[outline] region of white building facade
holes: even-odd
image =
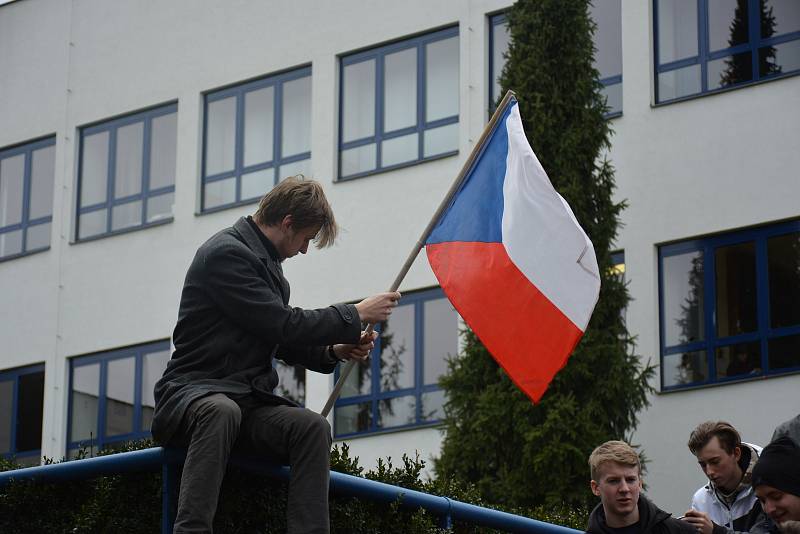
[[[337,246],[285,262],[294,306],[312,307],[357,300],[388,287],[484,128],[507,38],[502,14],[508,0],[377,2],[131,2],[20,0],[0,6],[0,403],[0,453],[30,463],[148,435],[153,385],[167,362],[184,274],[199,243],[256,209],[255,203],[279,178],[301,172],[322,182],[343,231]],[[800,79],[800,5],[790,0],[746,1],[746,14],[733,2],[661,0],[634,2],[599,0],[592,12],[599,27],[597,64],[609,98],[618,198],[629,200],[617,246],[633,300],[626,313],[628,327],[637,337],[637,352],[657,365],[656,391],[634,437],[647,453],[649,494],[665,509],[682,513],[703,477],[685,445],[692,427],[707,419],[730,420],[749,442],[766,444],[775,426],[800,411]],[[458,349],[458,318],[439,290],[423,252],[401,286],[405,298],[387,326],[379,356],[349,380],[332,416],[334,431],[368,467],[380,458],[418,451],[425,460],[439,453],[442,394],[436,381]],[[315,410],[322,409],[335,377],[281,368],[283,390]]]

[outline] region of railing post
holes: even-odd
[[[170,462],[165,453],[163,458],[162,469],[162,511],[161,530],[162,534],[172,534],[174,525],[177,502],[179,475],[179,467],[174,463]]]

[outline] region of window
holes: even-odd
[[[305,373],[306,369],[298,364],[294,366],[287,364],[281,360],[273,359],[273,365],[279,377],[279,382],[274,391],[275,394],[293,401],[302,406],[305,404],[305,392],[306,380]]]
[[[610,273],[616,276],[618,280],[624,284],[626,284],[625,265],[625,254],[624,250],[611,252],[611,264]],[[621,309],[621,317],[624,324],[627,324],[626,316],[627,310],[627,306]]]
[[[459,89],[459,49],[458,28],[454,27],[341,58],[341,73],[339,151],[339,179],[353,178],[458,153]]]
[[[24,465],[35,465],[39,463],[41,450],[44,385],[44,365],[36,365],[17,369],[0,372],[0,456]]]
[[[80,162],[77,210],[78,215],[76,236],[78,241],[171,221],[175,188],[177,129],[177,105],[173,104],[83,128],[80,133]]]
[[[794,0],[654,0],[655,28],[656,102],[661,103],[800,72],[800,3]]]
[[[435,423],[441,418],[444,395],[438,384],[439,377],[447,372],[446,357],[458,355],[458,316],[439,288],[405,295],[388,322],[382,324],[380,336],[368,365],[356,366],[348,377],[335,408],[334,426],[336,437]]]
[[[293,175],[310,173],[311,143],[311,68],[307,67],[206,94],[205,99],[205,113],[202,192],[202,211],[209,212],[259,200],[268,191],[281,179]]]
[[[6,149],[0,150],[0,261],[39,251],[46,250],[50,247],[55,163],[55,137],[50,138]]]
[[[596,28],[593,38],[595,48],[594,67],[599,71],[600,81],[603,85],[603,93],[607,100],[608,110],[607,117],[612,118],[622,114],[622,57],[621,34],[621,0],[601,0],[589,4],[589,14],[596,24]],[[506,62],[506,55],[510,42],[509,28],[506,13],[490,16],[490,28],[489,41],[490,49],[489,72],[489,110],[493,111],[502,96],[499,80]]]
[[[800,371],[800,272],[800,221],[780,224],[660,247],[660,304],[662,390]]]
[[[154,386],[163,373],[170,358],[170,346],[168,340],[94,355],[70,359],[70,388],[68,438],[69,455],[74,456],[82,447],[94,452],[113,445],[118,442],[149,437],[154,408]]]

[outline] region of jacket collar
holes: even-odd
[[[276,280],[283,295],[284,302],[288,302],[289,296],[289,291],[288,284],[283,274],[282,268],[279,262],[273,258],[262,242],[260,237],[256,234],[252,227],[245,217],[241,217],[232,227],[242,238],[249,249],[253,251],[256,255],[266,266],[270,273]]]

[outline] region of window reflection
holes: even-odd
[[[767,242],[767,253],[770,307],[769,311],[771,328],[777,328],[796,325],[800,325],[800,232],[770,238]]]
[[[6,453],[11,451],[11,430],[12,422],[13,390],[14,384],[13,380],[8,380],[4,381],[0,381],[0,454]]]
[[[365,431],[370,429],[371,425],[371,402],[363,403],[337,407],[335,411],[335,425],[337,434],[346,434]]]
[[[16,417],[17,429],[15,448],[17,452],[36,450],[41,448],[44,389],[44,372],[20,374],[18,384],[17,411]]]
[[[800,335],[791,335],[773,339],[769,341],[768,345],[769,357],[769,365],[770,369],[800,368]]]
[[[414,305],[403,305],[397,307],[393,312],[390,320],[382,325],[380,336],[380,347],[381,391],[391,391],[413,387],[414,383],[414,363],[415,359],[414,342],[415,337],[414,320]]]
[[[717,378],[743,376],[762,373],[761,366],[760,343],[755,342],[753,343],[739,344],[730,346],[720,347],[716,349],[716,358]]]
[[[406,425],[414,423],[416,419],[416,398],[413,396],[406,396],[402,397],[396,397],[379,401],[378,419],[377,426],[381,428],[387,428]]]
[[[135,361],[132,357],[109,361],[107,368],[106,401],[106,435],[111,436],[131,433],[133,429],[134,387],[135,379]]]
[[[702,340],[704,336],[703,260],[702,252],[697,251],[663,258],[663,297],[665,317],[663,323],[666,347]]]
[[[279,377],[279,383],[276,389],[275,393],[292,401],[300,405],[305,405],[305,394],[306,378],[305,369],[301,366],[291,366],[279,360],[275,360],[275,369]]]
[[[90,364],[73,368],[72,387],[71,420],[70,441],[76,441],[94,439],[98,438],[97,424],[100,370],[100,363]]]
[[[142,403],[142,415],[141,426],[142,430],[149,430],[151,426],[155,404],[154,395],[154,388],[156,383],[162,375],[170,358],[170,354],[168,350],[145,354],[142,365],[142,389],[141,393]]]
[[[716,299],[717,332],[720,337],[755,331],[757,327],[756,300],[755,246],[753,242],[719,248],[715,251],[716,273]]]
[[[458,316],[454,308],[446,298],[425,301],[424,309],[424,384],[437,384],[440,377],[447,373],[447,358],[456,356],[458,352]]]
[[[683,385],[688,385],[705,381],[708,375],[708,365],[705,351],[680,353],[664,356],[662,370],[662,378],[664,386]]]

